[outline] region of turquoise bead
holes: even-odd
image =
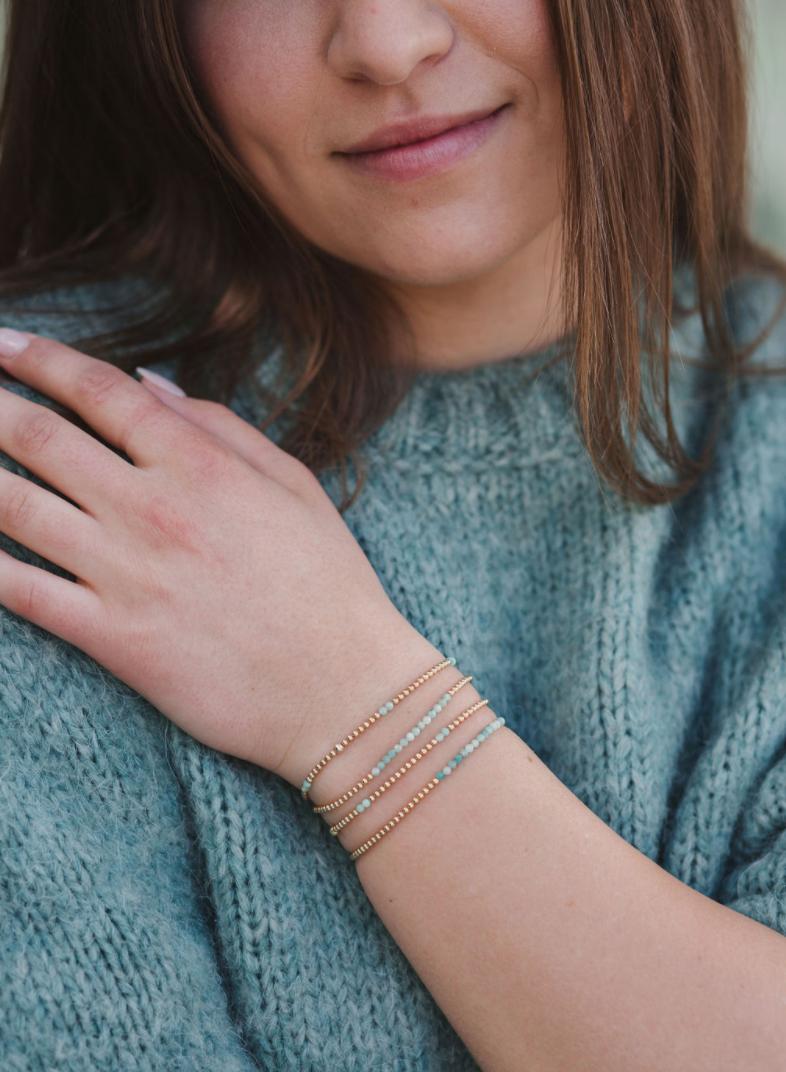
[[[302,792],[307,792],[311,787],[312,783],[306,779],[303,783],[301,789]]]
[[[436,776],[438,780],[442,780],[445,776],[443,772],[439,771]]]
[[[397,754],[401,752],[403,747],[401,743],[400,743],[395,746],[393,750],[395,754]]]

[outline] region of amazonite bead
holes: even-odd
[[[381,772],[379,766],[372,768],[372,772],[371,772],[374,776],[378,776]]]
[[[415,738],[415,734],[411,731],[406,734],[406,741],[408,742],[412,742]]]
[[[451,770],[450,766],[446,765],[443,769],[443,774],[448,775],[452,772],[452,768]]]
[[[403,747],[401,743],[400,743],[396,745],[395,744],[393,751],[397,754],[401,752]]]

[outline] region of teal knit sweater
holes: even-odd
[[[733,388],[710,472],[676,504],[650,508],[631,506],[599,483],[573,421],[567,362],[545,363],[548,351],[467,370],[421,373],[404,402],[365,444],[370,479],[345,518],[397,607],[418,630],[474,677],[479,690],[562,782],[618,834],[689,886],[786,936],[786,377],[740,380]],[[198,743],[85,654],[0,606],[0,1068],[5,1072],[252,1072],[470,1072],[476,1064],[370,905],[345,850],[287,781]],[[74,322],[51,312],[65,296],[44,294],[1,323],[67,340],[113,323],[117,286],[67,295],[85,313]],[[712,410],[709,378],[676,360],[673,384],[677,430],[691,452],[703,446]],[[732,315],[739,338],[752,338],[777,306],[778,286],[749,279],[738,284]],[[786,362],[786,316],[754,356],[758,366]],[[691,317],[673,334],[680,354],[701,357],[704,342],[698,317]],[[246,382],[231,403],[236,412],[258,423],[259,400]],[[2,535],[1,548],[57,573],[59,569]],[[338,471],[319,477],[337,505],[342,497]],[[25,385],[3,387],[57,408]],[[1,464],[42,483],[6,454]],[[261,357],[257,373],[263,381],[274,365]]]

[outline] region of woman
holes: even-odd
[[[773,1069],[783,1066],[786,929],[786,499],[784,266],[746,233],[744,14],[733,0],[182,0],[11,0],[0,166],[1,364],[7,377],[0,401],[2,670],[0,1065],[16,1069],[588,1070]],[[359,470],[348,498],[347,460]]]

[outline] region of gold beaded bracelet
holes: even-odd
[[[342,752],[347,746],[381,717],[389,712],[414,691],[438,672],[450,666],[455,666],[456,662],[455,657],[449,657],[439,663],[412,683],[398,695],[384,705],[340,742],[335,745],[314,767],[303,782],[301,788],[301,792],[304,799],[308,799],[314,781],[317,776],[335,756]]]
[[[388,752],[358,783],[336,800],[324,805],[312,807],[315,814],[321,814],[334,810],[348,801],[376,777],[380,775],[382,770],[393,757],[392,752]],[[472,675],[464,677],[448,690],[445,695],[412,730],[408,733],[407,737],[403,737],[394,748],[395,753],[401,752],[406,743],[408,737],[412,743],[421,731],[441,710],[447,697],[453,698],[464,686],[473,680]]]
[[[364,802],[365,807],[360,810],[356,808],[351,811],[336,824],[330,828],[330,833],[336,835],[343,829],[357,816],[379,797],[433,748],[446,738],[442,735],[445,730],[441,731],[419,751],[412,756],[399,770],[390,775],[389,779],[368,796]],[[488,704],[488,699],[482,699],[471,706],[444,728],[450,732],[472,715],[477,710]]]
[[[463,759],[472,752],[488,737],[505,724],[505,718],[498,717],[488,725],[451,760],[449,764],[437,773],[436,777],[431,780],[395,815],[379,830],[369,839],[361,845],[350,854],[350,859],[354,861],[376,844],[388,833],[431,791],[436,788],[445,777],[461,763]]]

